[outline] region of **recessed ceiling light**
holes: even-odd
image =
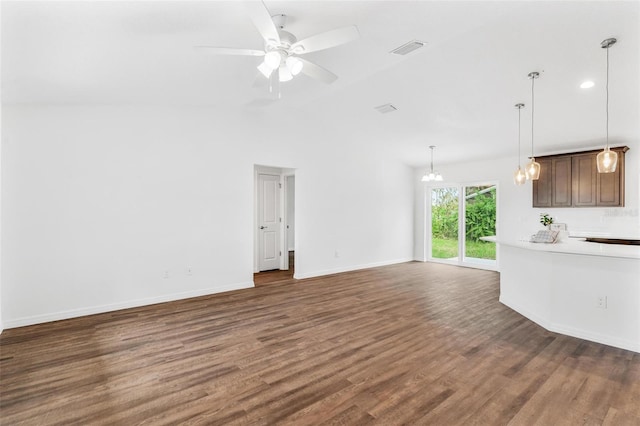
[[[591,88],[594,86],[594,82],[589,80],[587,80],[580,84],[580,88],[585,89]]]

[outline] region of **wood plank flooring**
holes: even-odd
[[[415,262],[298,281],[291,279],[245,290],[9,330],[0,335],[0,423],[4,425],[77,425],[100,424],[131,425],[200,424],[223,425],[319,424],[442,425],[640,425],[640,354],[550,333],[498,303],[498,273],[437,264]]]

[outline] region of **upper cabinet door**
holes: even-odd
[[[538,180],[533,181],[533,207],[551,207],[552,203],[552,197],[551,160],[547,158],[540,158],[535,160],[540,164],[540,174]]]
[[[596,206],[597,169],[595,156],[588,154],[583,155],[576,155],[571,158],[572,182],[573,204],[578,207],[583,207]]]
[[[572,166],[571,157],[560,157],[552,159],[552,207],[571,207],[572,203],[572,173],[571,168]]]

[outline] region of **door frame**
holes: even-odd
[[[284,173],[281,175],[283,190],[281,204],[283,222],[282,223],[282,237],[281,244],[283,255],[282,254],[281,270],[289,270],[289,254],[288,256],[289,247],[288,242],[290,230],[288,228],[289,218],[288,211],[289,203],[288,199],[289,189],[288,177],[295,177],[295,172],[290,170],[282,172]],[[295,206],[295,182],[293,186],[294,190],[293,197]],[[294,233],[294,252],[296,247],[295,235]],[[294,208],[294,220],[295,218],[295,207]]]
[[[499,188],[499,182],[492,180],[482,180],[484,181],[461,182],[444,182],[425,186],[425,215],[424,219],[425,227],[425,259],[431,262],[442,263],[487,270],[498,271],[499,259],[499,253],[496,249],[496,258],[494,263],[490,265],[465,261],[466,245],[466,236],[465,221],[460,219],[466,217],[466,207],[465,198],[463,194],[463,189],[467,187],[476,186],[491,185],[496,187],[496,237],[499,233],[499,205],[500,201]],[[454,187],[458,189],[458,214],[459,218],[458,224],[458,260],[453,260],[442,259],[432,257],[432,231],[431,208],[431,190],[439,188],[450,188]]]
[[[286,225],[287,221],[287,199],[286,177],[291,176],[295,176],[295,169],[258,165],[254,165],[254,221],[253,219],[254,250],[253,273],[259,273],[259,255],[260,251],[259,244],[259,213],[258,209],[259,205],[259,174],[279,175],[279,187],[280,192],[279,197],[280,220],[279,225],[280,253],[279,270],[289,270],[289,264]],[[294,202],[295,200],[295,186],[294,188]]]

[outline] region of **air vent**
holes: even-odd
[[[405,55],[424,46],[427,43],[421,41],[415,40],[411,40],[413,41],[408,42],[397,48],[389,52],[391,53],[401,55]]]
[[[385,104],[373,108],[379,112],[382,113],[387,113],[392,112],[397,110],[397,108],[391,104]]]

